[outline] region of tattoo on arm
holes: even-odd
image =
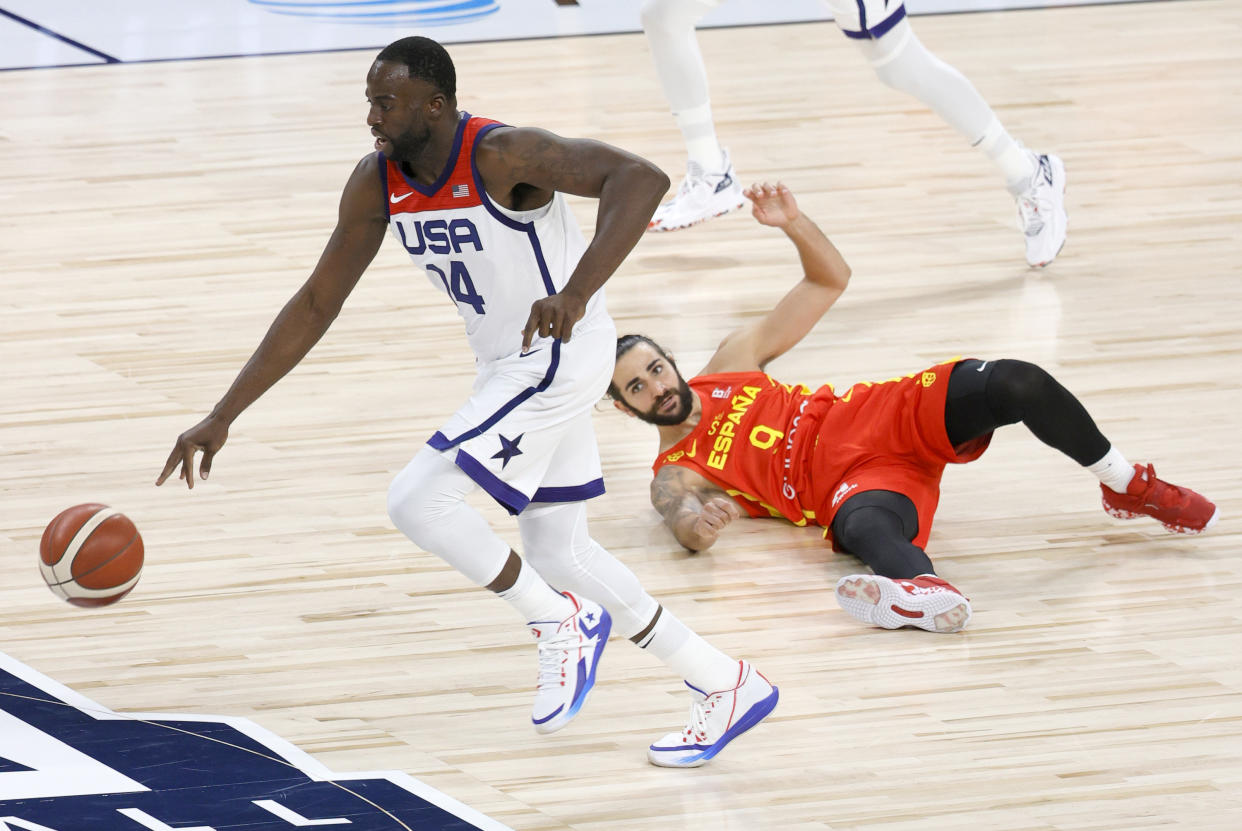
[[[651,484],[651,500],[654,507],[664,518],[666,522],[671,528],[679,515],[686,511],[697,513],[702,504],[693,491],[687,487],[683,470],[672,465],[666,465],[657,474]]]
[[[679,523],[696,520],[706,501],[717,496],[726,496],[725,492],[706,481],[693,472],[674,465],[665,465],[651,482],[651,502],[664,519],[666,525],[677,534]]]

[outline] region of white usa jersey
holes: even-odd
[[[436,181],[428,187],[408,179],[398,164],[381,155],[378,160],[392,233],[435,287],[452,299],[465,323],[469,342],[479,362],[488,363],[519,352],[524,328],[533,302],[563,289],[587,245],[561,194],[556,193],[547,205],[528,211],[512,211],[495,204],[488,196],[474,162],[475,145],[489,130],[506,125],[462,113],[447,164]],[[573,334],[611,325],[601,290],[589,301],[583,319],[576,324]]]

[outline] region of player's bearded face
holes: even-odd
[[[413,162],[426,148],[432,137],[432,124],[428,114],[438,93],[430,83],[420,79],[410,79],[406,65],[384,61],[374,63],[368,75],[366,93],[370,106],[367,123],[376,139],[375,147],[388,159],[398,162]]]
[[[399,135],[388,137],[389,147],[385,152],[385,156],[397,162],[410,160],[418,155],[430,140],[431,131],[429,126],[425,123],[420,126],[414,126]]]
[[[674,365],[673,368],[677,381],[676,387],[667,390],[655,400],[650,410],[646,411],[632,410],[639,419],[654,425],[673,425],[680,424],[690,415],[693,405],[693,392]]]

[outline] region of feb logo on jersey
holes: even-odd
[[[339,827],[353,831],[510,831],[507,827],[400,772],[334,774],[300,749],[247,720],[227,717],[114,713],[0,652],[0,831],[276,831],[312,827]]]

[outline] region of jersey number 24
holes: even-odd
[[[449,262],[450,268],[447,276],[442,269],[428,263],[425,267],[428,271],[437,275],[444,285],[446,292],[457,302],[470,306],[477,314],[481,315],[485,313],[483,298],[479,295],[463,262],[454,260]]]

